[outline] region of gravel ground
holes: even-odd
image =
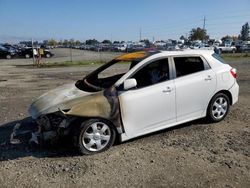
[[[224,121],[214,124],[208,124],[200,120],[188,123],[116,145],[106,152],[91,156],[80,156],[75,152],[70,142],[66,141],[52,147],[36,147],[28,144],[26,135],[17,142],[12,144],[9,142],[13,127],[19,122],[23,130],[36,128],[34,123],[28,115],[27,108],[36,97],[57,86],[75,81],[97,67],[90,66],[59,68],[27,68],[14,65],[29,64],[29,60],[0,60],[0,182],[1,187],[78,187],[82,186],[119,187],[234,187],[250,187],[250,127],[249,123],[250,117],[250,62],[229,63],[238,69],[238,82],[240,86],[239,102],[231,108],[230,112]],[[61,49],[60,53],[49,61],[56,61],[61,58],[69,58],[63,56],[65,49]],[[100,54],[85,52],[84,57],[89,57],[93,59]],[[116,54],[101,54],[108,59]]]

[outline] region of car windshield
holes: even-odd
[[[0,49],[3,50],[7,51],[8,50],[4,47],[0,45]]]
[[[76,87],[84,91],[93,92],[100,91],[107,88],[111,87],[113,85],[125,74],[137,64],[144,59],[150,56],[151,55],[157,53],[155,52],[134,52],[136,53],[131,53],[122,55],[105,64],[94,71],[81,80],[76,81]]]

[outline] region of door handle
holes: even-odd
[[[167,88],[162,91],[164,93],[170,93],[173,89],[170,87],[166,87]]]
[[[205,81],[209,81],[213,79],[212,78],[209,74],[205,79]]]

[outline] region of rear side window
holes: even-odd
[[[201,71],[205,70],[204,64],[203,60],[199,57],[174,57],[174,60],[176,72],[176,76],[179,77],[187,75]]]

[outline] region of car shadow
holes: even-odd
[[[32,156],[37,158],[52,157],[57,157],[74,156],[79,155],[74,149],[71,139],[67,138],[62,140],[54,145],[47,144],[39,145],[29,142],[32,136],[31,132],[35,132],[38,128],[37,124],[29,117],[28,117],[21,120],[15,121],[0,125],[0,161],[12,160],[20,158]],[[13,131],[17,128],[18,126],[18,131]]]
[[[203,129],[208,126],[211,125],[205,118],[200,118],[202,119],[199,119],[184,123],[171,127],[167,128],[154,132],[150,133],[140,136],[137,137],[124,142],[122,143],[129,143],[139,139],[144,138],[150,137],[156,135],[160,135],[165,133],[169,133],[173,131],[176,131],[184,129],[189,127],[193,129]],[[198,125],[200,126],[197,126]]]
[[[72,139],[68,138],[64,138],[55,144],[54,145],[48,144],[39,145],[30,143],[29,141],[31,138],[31,133],[36,131],[39,128],[33,119],[28,117],[21,120],[15,121],[0,125],[0,161],[14,160],[15,159],[32,156],[32,157],[39,158],[51,157],[49,158],[58,157],[67,157],[78,156],[79,154],[73,146]],[[125,142],[125,143],[132,142],[139,139],[161,134],[193,125],[209,125],[204,119],[200,119],[190,122],[186,123],[159,131],[138,137]],[[13,137],[13,133],[16,127],[18,127],[17,135]],[[121,144],[120,142],[116,142],[115,145]]]

